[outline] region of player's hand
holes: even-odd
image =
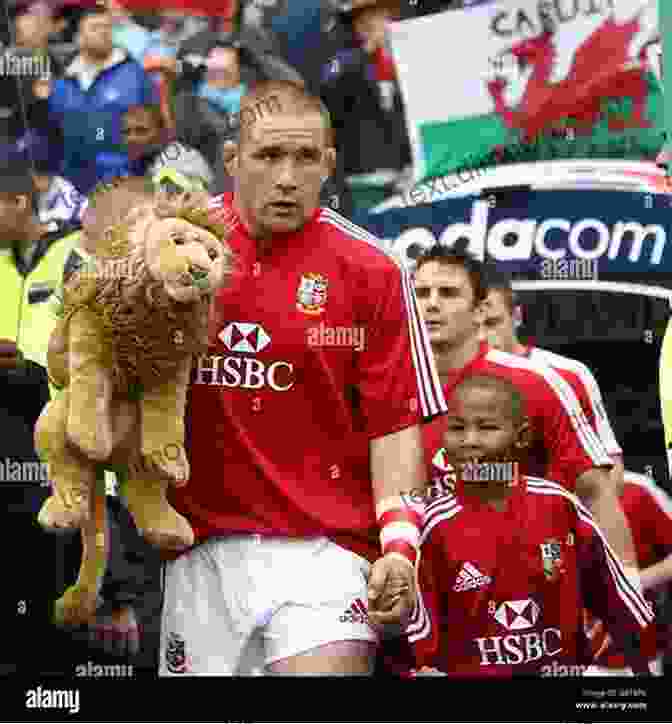
[[[0,369],[15,369],[21,365],[24,357],[18,349],[15,342],[7,339],[0,339]]]
[[[433,667],[423,666],[419,670],[415,670],[412,675],[413,677],[424,676],[446,676],[448,675]]]
[[[126,606],[107,613],[99,612],[93,622],[89,624],[88,629],[89,644],[95,648],[99,649],[110,655],[124,656],[129,655],[136,655],[140,649],[140,637],[138,621],[134,609],[130,606]]]
[[[415,578],[415,570],[411,564],[399,559],[396,555],[389,554],[377,560],[372,567],[368,585],[368,612],[371,623],[378,626],[395,625],[405,628],[416,601]]]

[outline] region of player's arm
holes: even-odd
[[[360,408],[369,437],[373,503],[380,535],[382,557],[374,564],[369,581],[369,613],[375,624],[400,623],[415,601],[415,567],[422,517],[422,502],[409,502],[408,493],[425,487],[423,449],[419,424],[447,411],[428,339],[408,273],[390,258],[381,259],[380,268],[360,270],[361,280],[353,280],[353,294],[359,295],[356,306],[363,324],[364,342],[356,360],[356,376],[361,403]],[[404,587],[406,591],[394,604],[388,597]]]
[[[575,498],[573,503],[576,515],[576,553],[578,578],[583,604],[590,612],[602,620],[616,648],[623,652],[629,665],[638,673],[649,673],[648,664],[640,652],[639,635],[654,619],[653,611],[637,586],[630,581],[619,559],[615,554],[590,512]]]
[[[618,499],[618,493],[611,476],[612,462],[598,436],[588,421],[572,388],[560,375],[550,368],[546,368],[543,375],[547,394],[544,420],[547,426],[544,438],[551,462],[547,477],[570,485],[574,478],[576,493],[592,513],[612,546],[623,562],[632,569],[629,574],[636,576],[636,557],[630,529]]]
[[[579,372],[579,378],[584,388],[593,417],[596,431],[614,465],[611,472],[611,479],[616,489],[617,495],[621,495],[624,485],[624,473],[623,452],[617,440],[607,414],[599,384],[588,366],[582,365]]]
[[[656,563],[641,570],[640,575],[642,587],[645,591],[659,587],[672,581],[672,498],[652,480],[646,484],[638,487],[638,496],[637,515],[644,525],[650,542],[655,545],[656,550],[663,552],[664,558]]]

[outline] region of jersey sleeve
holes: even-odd
[[[638,589],[630,582],[619,559],[613,552],[589,511],[575,498],[573,503],[576,515],[576,551],[578,575],[584,605],[589,612],[603,621],[608,632],[618,647],[622,647],[633,635],[637,635],[646,628],[654,619],[653,611]]]
[[[417,569],[417,601],[406,631],[407,638],[412,648],[416,669],[425,666],[432,666],[438,654],[440,636],[437,628],[439,620],[439,590],[437,574],[440,568],[435,561],[437,553],[437,545],[435,536],[431,534],[422,544]]]
[[[609,455],[622,455],[623,451],[618,442],[612,427],[608,418],[602,395],[596,379],[593,374],[587,367],[583,366],[579,376],[586,393],[588,400],[595,422],[596,431],[606,450]]]
[[[428,338],[408,272],[389,258],[387,265],[367,276],[364,309],[357,311],[363,322],[364,339],[357,363],[357,382],[367,434],[372,440],[431,419],[446,412],[446,406]]]
[[[669,555],[672,551],[672,498],[661,488],[651,480],[646,486],[638,486],[637,514],[642,523],[646,526],[647,536],[662,557]]]
[[[592,468],[601,467],[611,467],[613,463],[582,409],[572,387],[554,370],[549,367],[545,367],[542,374],[545,382],[545,395],[543,401],[539,400],[543,408],[543,430],[544,446],[548,454],[549,463],[546,475],[547,479],[560,482],[571,491],[575,490],[577,478]]]

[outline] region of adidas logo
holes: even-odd
[[[491,578],[482,574],[475,566],[468,562],[465,562],[457,576],[453,590],[457,593],[482,587],[491,583]]]
[[[363,601],[358,598],[351,604],[349,608],[345,610],[344,614],[339,617],[339,621],[345,623],[363,623],[368,624],[369,620],[367,608]]]

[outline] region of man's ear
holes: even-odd
[[[334,174],[336,167],[336,150],[332,147],[328,147],[325,152],[324,161],[324,171],[322,179],[323,183]]]
[[[16,196],[16,203],[17,209],[20,213],[24,213],[31,208],[31,201],[30,197],[26,194],[20,194]]]
[[[528,417],[524,417],[518,428],[518,433],[515,445],[517,449],[523,450],[527,449],[532,445],[533,439],[532,427]]]
[[[237,166],[238,158],[237,159],[238,147],[234,141],[225,141],[222,145],[222,161],[228,175],[232,176]]]

